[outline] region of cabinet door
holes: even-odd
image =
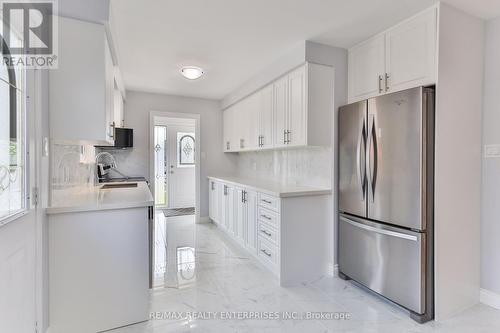
[[[274,145],[277,147],[282,147],[286,145],[285,138],[285,133],[288,128],[287,124],[288,102],[288,75],[274,82],[274,96],[275,118]]]
[[[224,198],[224,217],[223,221],[224,227],[227,231],[232,233],[234,230],[233,224],[234,222],[234,190],[231,186],[227,185],[226,186],[226,192]]]
[[[123,98],[121,92],[116,86],[116,84],[115,83],[114,96],[114,122],[116,127],[124,127],[124,109],[123,111],[124,105]]]
[[[215,192],[216,198],[216,220],[219,225],[223,223],[222,203],[224,199],[224,192],[223,187],[224,187],[223,183],[217,182],[216,183],[216,194]]]
[[[348,94],[350,103],[379,95],[383,92],[383,80],[379,80],[385,75],[385,35],[380,35],[353,47],[348,52]]]
[[[260,127],[261,144],[261,148],[269,148],[273,147],[274,137],[273,139],[274,116],[274,92],[273,85],[271,84],[261,90],[260,95],[260,102],[261,102],[259,119]]]
[[[215,222],[216,210],[217,205],[216,204],[216,186],[215,181],[211,180],[209,180],[209,218],[213,221]]]
[[[223,111],[223,151],[230,151],[232,147],[231,148],[232,142],[232,136],[233,126],[232,122],[233,108],[229,108]]]
[[[398,91],[429,84],[434,84],[436,81],[436,55],[437,33],[437,17],[436,8],[431,9],[420,14],[412,19],[401,24],[390,30],[386,34],[386,70],[388,75],[387,84],[388,92]]]
[[[259,145],[259,138],[260,132],[259,121],[260,95],[258,91],[246,99],[246,109],[247,115],[246,117],[247,121],[246,125],[247,131],[247,136],[245,137],[244,148],[246,150],[256,150]]]
[[[306,83],[306,66],[303,66],[298,69],[290,73],[288,77],[289,97],[288,117],[287,140],[287,145],[293,146],[306,145],[307,143],[307,128]]]
[[[248,121],[248,104],[246,99],[245,99],[234,105],[234,125],[235,123],[234,132],[234,138],[235,144],[234,151],[241,151],[245,149],[245,145],[248,140],[249,136]]]
[[[237,241],[244,246],[246,237],[246,206],[244,202],[244,189],[240,188],[236,188],[236,199],[235,208],[236,208],[235,215],[235,236]]]
[[[114,90],[115,85],[114,80],[114,67],[110,49],[106,37],[104,41],[105,45],[104,47],[105,57],[105,77],[106,91],[105,100],[106,120],[106,124],[109,128],[108,137],[107,141],[111,144],[115,143],[114,142],[114,127],[121,125],[115,123]]]
[[[248,249],[252,252],[257,253],[257,208],[257,193],[253,191],[246,191],[245,194],[246,216],[246,231],[247,229],[246,238],[246,245]]]

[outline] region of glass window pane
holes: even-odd
[[[0,219],[3,219],[11,215],[19,212],[26,208],[25,191],[25,152],[24,127],[25,123],[24,114],[24,97],[23,93],[4,82],[0,80]]]
[[[166,152],[167,128],[164,126],[154,126],[154,135],[155,167],[155,204],[159,206],[167,206],[166,173]]]
[[[177,154],[178,162],[178,166],[182,167],[183,166],[194,166],[195,160],[195,140],[194,133],[185,133],[177,132],[177,142],[178,150]]]

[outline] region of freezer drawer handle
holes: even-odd
[[[355,227],[365,230],[385,235],[400,238],[410,240],[415,242],[419,239],[415,236],[414,236],[402,233],[392,231],[373,227],[350,220],[343,217],[341,217],[341,220]]]

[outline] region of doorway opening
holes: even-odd
[[[178,274],[174,274],[173,269],[179,266],[179,258],[184,264],[186,255],[181,256],[171,249],[172,244],[166,244],[172,241],[172,235],[169,235],[169,230],[173,230],[175,226],[182,225],[181,229],[194,227],[195,222],[199,222],[199,202],[200,174],[199,163],[200,159],[199,126],[199,115],[181,113],[159,112],[151,112],[150,119],[150,178],[155,200],[155,216],[153,226],[151,243],[152,265],[152,288],[171,287],[174,281],[180,281]],[[178,245],[184,249],[193,244],[188,243]],[[184,266],[182,270],[183,275],[189,275]],[[191,267],[191,263],[187,266]]]

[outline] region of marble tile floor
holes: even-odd
[[[478,305],[449,320],[442,322],[431,322],[420,325],[411,320],[403,310],[353,284],[334,277],[325,277],[307,284],[288,288],[280,287],[275,277],[225,236],[217,227],[211,224],[194,224],[194,217],[188,216],[164,219],[163,214],[158,214],[157,223],[163,226],[166,233],[164,250],[166,262],[162,286],[157,280],[157,287],[151,293],[150,311],[157,317],[146,322],[110,331],[114,333],[225,332],[380,332],[386,333],[415,332],[468,332],[500,332],[500,311],[484,305]],[[236,312],[275,315],[302,315],[309,312],[337,315],[348,314],[348,319],[331,318],[301,319],[289,319],[281,317],[277,319],[230,319],[227,314]],[[185,318],[186,312],[210,316],[206,312],[216,313],[217,319]],[[180,312],[181,318],[165,318],[171,312]]]

